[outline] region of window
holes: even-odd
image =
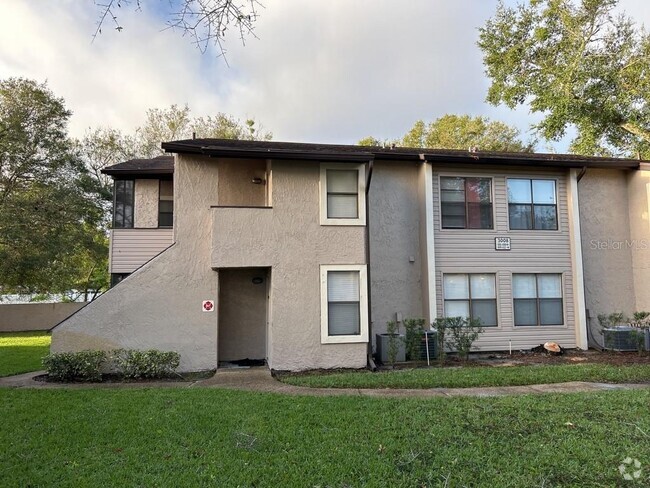
[[[159,191],[159,198],[158,227],[173,227],[173,181],[169,180],[160,180]]]
[[[366,291],[367,282],[365,265],[321,265],[321,343],[367,342],[368,338],[367,302]]]
[[[444,285],[444,313],[446,317],[464,317],[480,320],[483,327],[498,326],[497,317],[495,274],[444,274],[443,279]]]
[[[556,180],[514,179],[508,179],[509,224],[511,230],[558,230],[556,195]]]
[[[134,222],[134,204],[134,180],[115,180],[114,185],[114,211],[113,228],[133,228]]]
[[[441,197],[442,228],[451,229],[493,229],[491,178],[440,177]]]
[[[129,275],[131,273],[111,273],[110,278],[110,286],[111,288],[115,286]]]
[[[321,164],[321,225],[365,225],[365,176],[364,165],[342,164]]]
[[[562,281],[560,274],[513,274],[514,326],[529,326],[560,325],[564,324],[563,314]]]

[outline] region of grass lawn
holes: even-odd
[[[12,332],[8,333],[0,333],[0,377],[35,371],[42,369],[41,358],[48,354],[49,350],[51,337],[47,334],[43,332]]]
[[[494,386],[507,386],[580,381],[619,383],[628,382],[637,383],[650,382],[650,364],[618,366],[606,364],[573,364],[571,365],[541,365],[494,367],[427,368],[376,372],[360,371],[317,374],[290,375],[282,376],[281,380],[286,383],[301,386],[339,388],[451,388]]]
[[[77,487],[113,486],[378,487],[462,486],[483,487],[585,486],[594,487],[650,485],[650,391],[616,391],[600,393],[486,398],[386,399],[355,397],[300,397],[210,389],[169,389],[53,390],[0,389],[0,487],[42,486]],[[617,469],[622,460],[629,456],[644,464],[640,483],[626,483]]]

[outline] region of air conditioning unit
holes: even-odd
[[[637,338],[637,334],[642,334],[645,332],[629,326],[617,326],[603,329],[603,333],[605,349],[617,351],[637,351],[637,346],[638,342]]]

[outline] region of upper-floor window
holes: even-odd
[[[544,179],[508,179],[507,185],[508,189],[509,219],[510,230],[558,230],[556,188],[556,180]]]
[[[339,164],[322,164],[321,169],[321,225],[365,225],[365,174],[363,165]]]
[[[514,308],[514,326],[563,325],[563,308],[562,279],[560,274],[513,274],[512,281]]]
[[[446,317],[463,317],[480,320],[482,326],[497,326],[496,284],[495,274],[444,274],[443,281],[444,305],[444,313]]]
[[[440,177],[442,228],[449,229],[493,229],[493,212],[491,182],[491,178],[461,177]]]
[[[160,180],[159,193],[158,220],[158,227],[173,227],[173,181],[169,180]]]
[[[134,224],[134,180],[115,180],[114,185],[114,205],[113,228],[133,228]]]

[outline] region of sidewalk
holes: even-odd
[[[130,388],[221,388],[292,395],[323,396],[340,396],[345,395],[375,397],[417,397],[421,398],[434,397],[456,397],[460,396],[483,397],[532,394],[589,392],[638,389],[650,389],[650,384],[616,384],[577,382],[520,386],[500,387],[405,389],[308,388],[285,384],[274,379],[268,369],[263,367],[249,369],[219,370],[213,377],[195,381],[172,381],[93,383],[88,384],[82,383],[61,384],[35,381],[34,377],[45,373],[41,371],[0,378],[0,387],[45,389]]]

